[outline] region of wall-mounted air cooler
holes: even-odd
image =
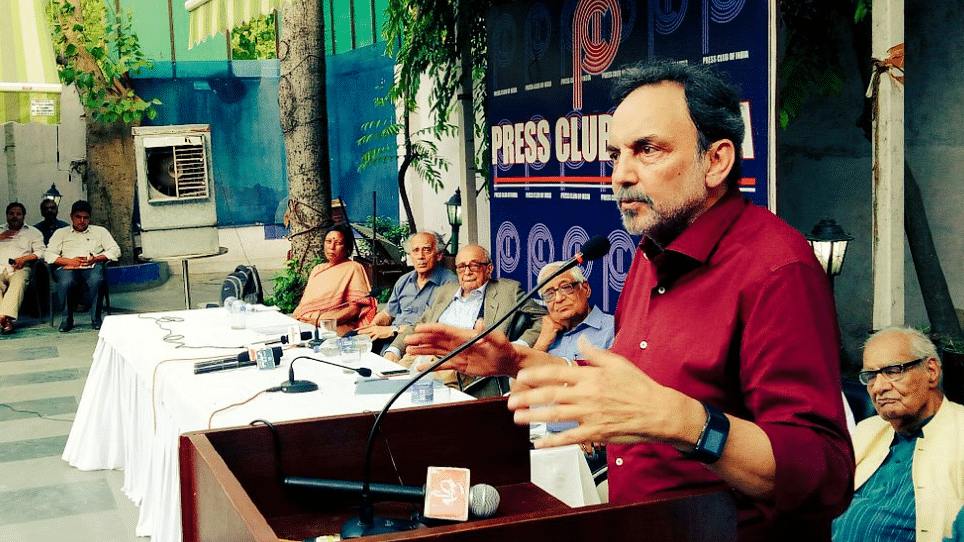
[[[135,147],[137,174],[137,193],[142,254],[146,258],[166,258],[217,253],[219,249],[211,157],[210,125],[137,126],[132,129]]]

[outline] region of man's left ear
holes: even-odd
[[[707,188],[716,188],[725,183],[727,177],[732,169],[736,158],[736,154],[733,142],[727,139],[723,139],[712,143],[706,153],[706,157],[709,162],[709,166],[706,173],[705,181]]]

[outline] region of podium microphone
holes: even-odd
[[[366,444],[363,477],[361,484],[361,502],[359,516],[351,518],[342,526],[341,539],[353,538],[375,534],[399,531],[397,519],[375,517],[372,501],[371,466],[374,439],[384,417],[393,403],[416,382],[471,346],[490,333],[511,316],[549,282],[570,269],[587,261],[598,259],[608,253],[611,245],[607,237],[595,236],[587,241],[581,248],[582,250],[539,283],[516,303],[512,308],[483,331],[425,369],[400,388],[386,403],[375,419]]]
[[[368,298],[377,298],[382,292],[384,288],[378,287],[374,287],[371,291],[364,295],[326,308],[320,311],[316,317],[314,328],[314,338],[308,343],[311,348],[319,345],[324,341],[320,337],[318,326],[322,315],[327,312],[336,309],[344,307],[348,305],[362,300]]]
[[[474,484],[468,490],[469,511],[473,517],[481,519],[492,517],[497,510],[500,500],[500,496],[496,488],[487,484]],[[363,482],[355,482],[338,480],[297,477],[284,477],[283,484],[290,486],[332,492],[352,493],[357,494],[362,490]],[[426,487],[370,483],[369,488],[371,496],[386,500],[420,503],[424,502]]]
[[[371,369],[364,367],[354,368],[338,364],[325,360],[314,358],[307,356],[298,356],[292,360],[289,366],[289,377],[287,381],[281,383],[280,387],[282,392],[287,393],[301,393],[314,391],[319,388],[314,382],[307,380],[295,380],[293,368],[294,362],[299,359],[307,359],[316,361],[355,372],[363,377],[369,377],[372,373]]]

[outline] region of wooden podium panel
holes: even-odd
[[[471,484],[485,483],[496,487],[502,497],[497,514],[491,518],[365,538],[372,541],[429,539],[442,542],[452,541],[548,539],[571,540],[578,536],[610,542],[625,540],[735,540],[735,516],[726,493],[681,493],[670,499],[622,506],[604,505],[573,509],[530,483],[528,427],[515,425],[503,398],[392,411],[384,419],[373,449],[372,482],[418,486],[424,484],[428,465],[471,468]],[[288,488],[280,482],[283,476],[355,480],[362,479],[364,447],[376,413],[365,413],[275,424],[276,433],[264,425],[186,433],[179,440],[183,541],[188,542],[275,542],[279,540],[302,540],[326,534],[337,534],[343,522],[358,514],[359,497]],[[375,505],[375,514],[406,519],[421,506],[415,504],[382,502]]]

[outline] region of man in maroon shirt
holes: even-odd
[[[631,502],[680,489],[707,487],[724,482],[731,487],[738,513],[740,540],[829,540],[829,521],[846,508],[852,495],[853,451],[846,430],[839,380],[838,334],[833,301],[826,276],[803,237],[772,214],[739,196],[743,126],[737,92],[709,68],[654,61],[625,71],[613,94],[619,104],[613,115],[608,148],[614,162],[612,185],[626,229],[642,237],[616,310],[616,338],[610,352],[581,345],[585,365],[509,344],[501,335],[490,336],[450,365],[470,374],[509,374],[518,376],[508,403],[518,423],[576,419],[580,426],[536,442],[538,447],[593,441],[608,443],[610,501]],[[412,353],[444,354],[472,334],[435,325],[419,327],[408,341]]]

